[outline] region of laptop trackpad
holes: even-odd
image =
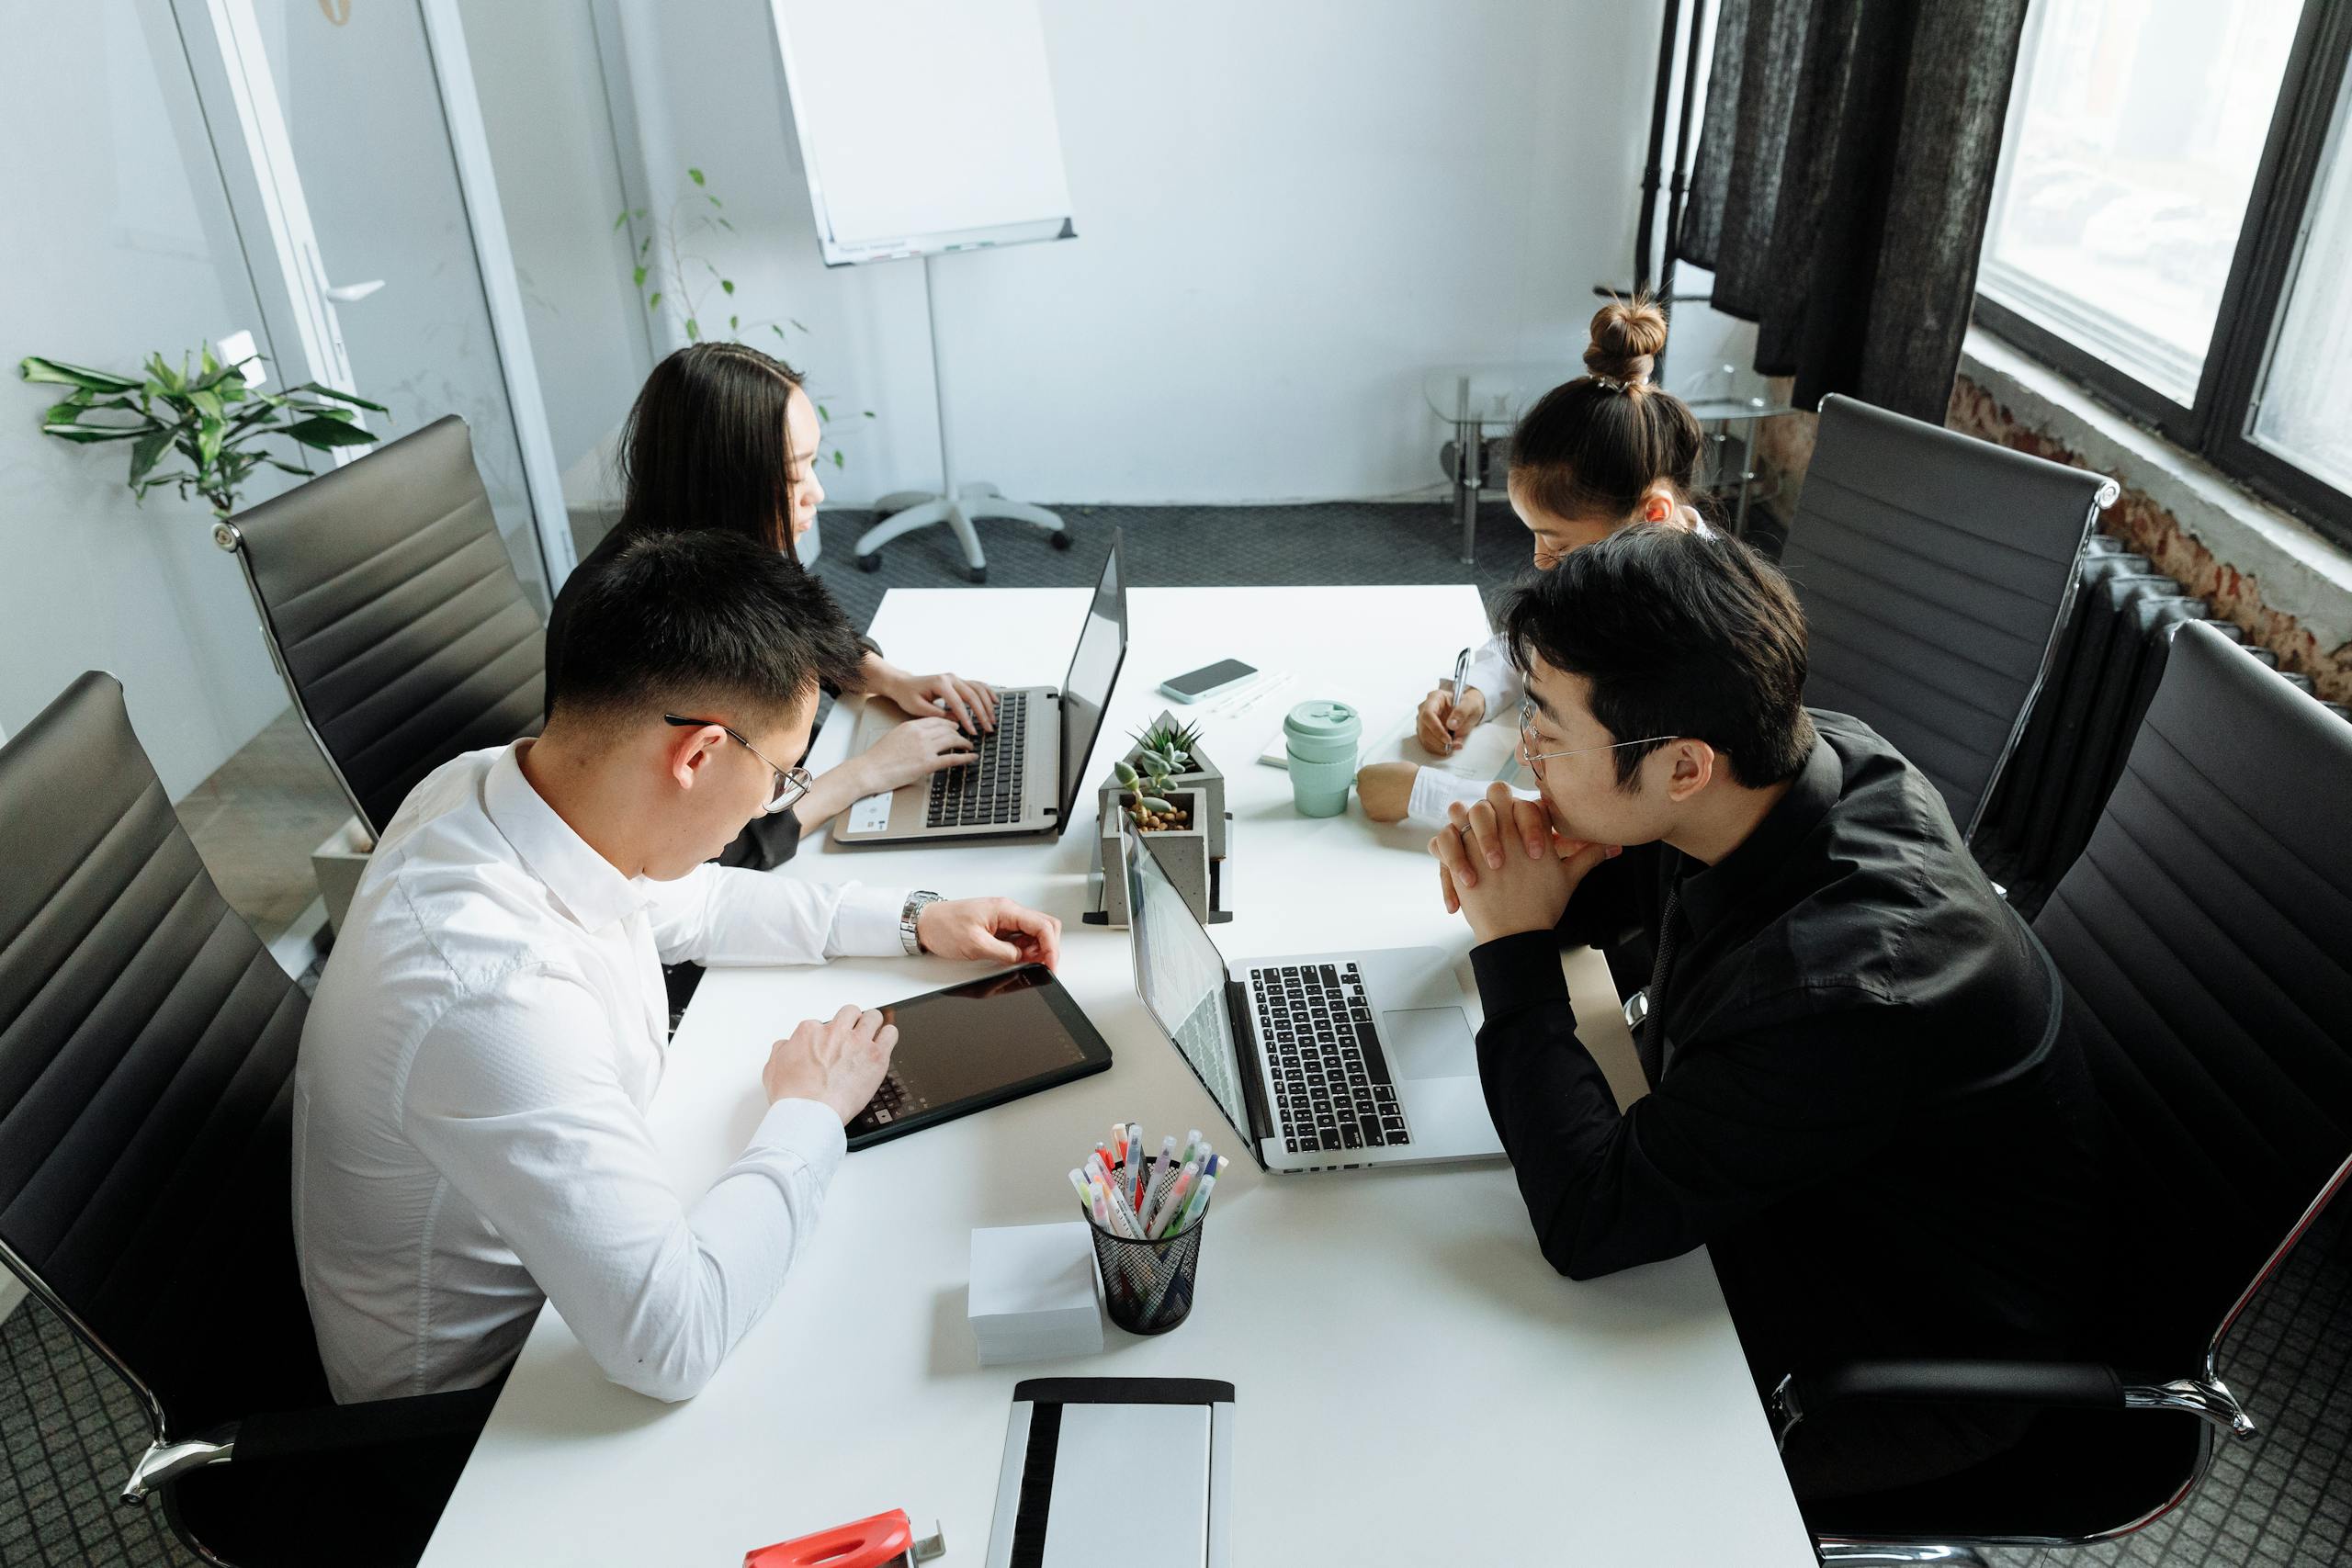
[[[1399,1078],[1419,1080],[1476,1075],[1475,1040],[1463,1010],[1453,1006],[1430,1009],[1386,1011],[1381,1015],[1381,1027],[1393,1069]]]

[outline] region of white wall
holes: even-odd
[[[1423,371],[1446,361],[1578,357],[1596,282],[1627,277],[1657,43],[1657,6],[1523,0],[1203,0],[1177,7],[1041,0],[1080,237],[1071,242],[940,260],[941,333],[960,470],[1030,498],[1063,502],[1258,501],[1400,495],[1433,487],[1440,430],[1418,391]],[[703,166],[743,233],[724,257],[752,310],[798,317],[812,332],[787,348],[847,423],[848,469],[829,481],[837,501],[936,481],[936,432],[921,272],[913,262],[828,271],[820,264],[763,0],[623,0],[633,43],[650,38],[659,57],[632,73],[653,85],[636,104],[655,189],[675,188],[686,163]],[[1726,327],[1687,307],[1679,332],[1692,341],[1673,378],[1720,359]]]
[[[0,0],[0,36],[40,44],[0,51],[0,132],[14,151],[0,162],[0,246],[8,270],[0,296],[0,728],[13,735],[82,671],[107,668],[124,679],[133,725],[175,799],[195,785],[288,705],[234,560],[210,544],[208,508],[159,491],[137,507],[124,484],[129,451],[123,444],[74,446],[40,434],[39,415],[62,389],[21,383],[12,368],[27,354],[128,371],[152,351],[178,352],[261,324],[243,261],[229,240],[225,201],[208,152],[182,159],[179,129],[193,113],[193,90],[164,10],[119,0],[61,8],[34,0]],[[280,487],[266,479],[248,492],[256,501]],[[153,31],[141,17],[150,10],[164,18]]]

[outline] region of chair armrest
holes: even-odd
[[[503,1379],[481,1388],[245,1416],[236,1424],[233,1441],[235,1459],[248,1463],[327,1452],[396,1446],[433,1439],[476,1436],[481,1429],[503,1385]]]
[[[1894,1359],[1845,1362],[1819,1372],[1785,1375],[1766,1402],[1781,1446],[1798,1424],[1832,1405],[1849,1402],[1975,1404],[2120,1410],[2127,1407],[2125,1382],[2114,1370],[2101,1363],[1950,1359]]]
[[[2037,1408],[2167,1410],[2192,1415],[2243,1442],[2256,1436],[2256,1423],[2225,1384],[2211,1375],[2160,1382],[2126,1382],[2115,1370],[2101,1363],[1930,1359],[1892,1359],[1842,1363],[1819,1373],[1786,1375],[1765,1402],[1781,1448],[1801,1421],[1836,1404],[1852,1401],[2008,1404]]]
[[[153,1445],[135,1463],[120,1495],[124,1503],[137,1503],[152,1489],[191,1471],[211,1465],[239,1461],[248,1466],[332,1452],[398,1449],[472,1439],[481,1429],[503,1383],[503,1378],[481,1388],[401,1398],[248,1416],[195,1438]]]

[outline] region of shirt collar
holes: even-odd
[[[521,748],[531,743],[523,739],[508,746],[492,763],[483,785],[484,808],[489,818],[514,848],[525,867],[541,881],[583,929],[594,931],[635,914],[645,902],[632,883],[587,842],[546,802],[524,773],[518,761]]]
[[[1711,867],[1692,862],[1679,881],[1681,909],[1694,935],[1703,933],[1727,917],[1759,890],[1785,862],[1790,852],[1828,815],[1843,790],[1843,766],[1827,741],[1819,738],[1782,797],[1732,852]]]

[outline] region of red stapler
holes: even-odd
[[[933,1537],[916,1540],[909,1516],[901,1509],[749,1551],[742,1568],[911,1568],[944,1555],[944,1535],[935,1525]]]

